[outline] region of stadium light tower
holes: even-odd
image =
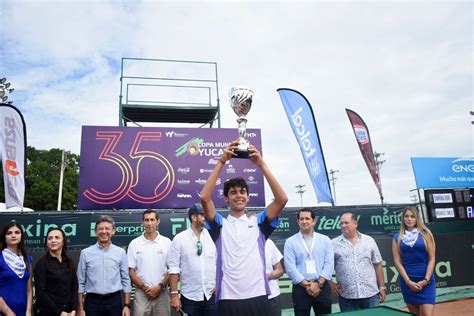
[[[330,177],[330,181],[332,185],[333,190],[332,190],[334,197],[334,205],[336,205],[336,192],[335,185],[337,178],[336,179],[335,174],[339,172],[339,170],[336,170],[330,169],[329,173]]]
[[[385,155],[385,153],[379,153],[375,151],[374,152],[374,156],[376,167],[377,174],[379,179],[380,187],[382,187],[381,177],[380,174],[380,170],[382,166],[386,161],[387,160],[383,160],[381,157]],[[383,199],[381,196],[382,202],[383,205]]]
[[[58,196],[57,211],[61,211],[62,205],[62,198],[63,186],[64,172],[66,168],[68,161],[67,153],[66,155],[64,148],[62,151],[61,161],[60,172],[60,178],[59,185]]]
[[[14,102],[12,101],[7,101],[9,97],[10,96],[6,95],[7,93],[10,94],[14,91],[14,88],[10,88],[11,84],[11,83],[5,81],[7,80],[6,78],[2,78],[1,80],[0,78],[0,97],[1,103],[11,104]]]
[[[300,184],[295,186],[297,190],[296,193],[300,195],[300,199],[301,207],[303,207],[303,199],[302,199],[304,192],[305,192],[307,191],[302,189],[306,186]]]

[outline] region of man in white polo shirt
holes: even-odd
[[[251,144],[248,149],[250,161],[261,169],[275,197],[265,210],[253,216],[247,216],[245,209],[249,201],[249,192],[247,183],[241,177],[228,180],[224,185],[224,198],[229,206],[230,212],[229,216],[225,218],[217,212],[211,197],[215,188],[216,182],[226,162],[232,158],[239,142],[235,141],[227,146],[208,179],[200,195],[203,208],[210,234],[216,244],[218,256],[217,260],[216,293],[218,303],[219,315],[234,316],[254,316],[270,315],[268,297],[270,290],[265,270],[265,242],[278,224],[278,218],[288,199],[286,194],[263,160],[259,151]]]
[[[171,243],[170,239],[158,233],[157,228],[160,222],[158,214],[153,210],[146,210],[143,214],[143,225],[146,231],[141,235],[130,242],[128,249],[128,255],[129,271],[130,277],[136,289],[135,293],[133,315],[145,315],[170,316],[170,307],[169,294],[167,289],[168,279],[167,257]]]
[[[195,203],[188,211],[188,216],[191,222],[191,226],[174,237],[170,249],[168,257],[168,262],[170,281],[171,308],[177,311],[181,310],[189,316],[217,316],[217,306],[214,293],[216,280],[216,263],[217,257],[215,244],[211,238],[208,231],[204,229],[205,221],[204,213],[201,204]],[[178,287],[178,281],[180,281],[181,297],[179,296]]]
[[[284,270],[281,262],[284,257],[271,239],[267,239],[265,246],[266,269],[267,277],[269,281],[270,289],[271,293],[268,297],[270,305],[271,311],[271,316],[276,316],[281,315],[281,299],[280,294],[281,294],[278,282],[278,279],[284,274]]]

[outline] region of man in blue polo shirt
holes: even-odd
[[[218,303],[219,315],[234,316],[256,316],[269,315],[269,303],[267,295],[271,294],[265,271],[265,242],[278,224],[278,217],[288,199],[286,194],[263,160],[259,151],[253,145],[249,146],[249,160],[261,169],[274,195],[274,199],[265,210],[253,216],[248,216],[245,211],[249,198],[248,184],[241,177],[228,180],[224,185],[224,198],[230,209],[230,215],[226,218],[217,213],[211,197],[219,175],[227,161],[233,157],[239,141],[234,141],[228,145],[208,179],[201,193],[201,202],[207,222],[207,227],[216,245],[218,255],[217,259],[216,292]]]

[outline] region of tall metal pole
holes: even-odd
[[[305,192],[307,191],[302,189],[306,186],[300,184],[295,186],[297,189],[296,193],[300,195],[301,208],[302,206],[303,208],[303,202],[302,197],[304,192]]]
[[[63,148],[62,153],[62,157],[60,169],[60,176],[59,187],[58,198],[57,211],[61,211],[62,197],[63,182],[65,166],[65,152]]]
[[[337,179],[335,176],[336,173],[340,171],[338,170],[329,169],[331,170],[329,171],[330,177],[330,181],[332,185],[333,189],[334,199],[334,205],[336,205],[336,194],[335,183]]]
[[[386,161],[387,160],[382,160],[381,156],[385,155],[385,153],[377,153],[375,150],[374,155],[375,161],[377,174],[379,179],[380,187],[380,188],[382,188],[382,186],[380,174],[380,170],[382,166]],[[383,190],[381,189],[381,195],[380,197],[381,201],[382,206],[384,203],[383,195],[382,194]]]

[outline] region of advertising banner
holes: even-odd
[[[445,158],[413,157],[411,160],[416,182],[417,189],[434,188],[470,188],[474,187],[474,157],[462,158],[447,157]]]
[[[349,109],[346,109],[347,114],[353,129],[355,137],[359,146],[362,155],[375,184],[379,193],[382,202],[383,204],[383,198],[382,189],[374,157],[370,136],[368,128],[362,118],[355,112]]]
[[[26,126],[21,112],[15,107],[8,104],[0,103],[0,156],[3,168],[3,176],[5,191],[5,200],[6,208],[18,207],[21,210],[23,206],[25,191],[25,182],[26,152]]]
[[[332,196],[328,178],[327,171],[321,144],[314,114],[311,106],[307,99],[299,92],[295,90],[282,88],[277,90],[280,96],[290,124],[300,147],[316,196],[319,203],[325,202],[334,205],[334,201]]]
[[[118,209],[175,208],[186,208],[200,200],[198,195],[226,146],[238,136],[237,129],[183,128],[152,128],[83,126],[82,132],[78,204],[78,208],[83,210]],[[213,198],[216,207],[226,207],[223,195],[223,183],[232,177],[241,176],[248,182],[250,199],[249,206],[265,206],[263,173],[249,159],[232,159],[225,166],[218,179]],[[262,152],[260,129],[247,129],[246,139]]]
[[[80,250],[96,242],[95,229],[95,222],[100,215],[106,214],[112,216],[116,223],[116,232],[112,239],[114,244],[126,248],[133,239],[143,233],[143,228],[141,224],[142,212],[75,212],[41,213],[37,212],[26,214],[8,214],[0,215],[0,225],[2,226],[13,218],[23,226],[25,233],[25,242],[29,254],[33,255],[34,263],[44,254],[43,242],[49,227],[60,227],[64,230],[68,240],[68,254],[77,262]],[[383,258],[382,264],[385,282],[389,293],[395,293],[400,292],[398,280],[399,275],[393,263],[391,251],[392,233],[398,230],[400,223],[401,211],[406,205],[399,204],[383,206],[359,206],[314,208],[319,218],[315,230],[332,238],[340,235],[340,216],[345,212],[354,212],[359,219],[359,231],[374,237]],[[435,274],[437,287],[448,287],[474,284],[474,275],[471,271],[471,267],[474,260],[474,253],[470,247],[474,242],[474,225],[466,222],[462,229],[448,230],[444,223],[430,223],[436,242],[436,255]],[[159,233],[167,237],[172,238],[178,233],[188,228],[190,224],[185,210],[174,211],[168,210],[159,210],[160,218]],[[299,231],[295,216],[300,208],[285,208],[280,218],[280,224],[270,237],[275,243],[282,253],[286,239]],[[279,281],[282,296],[282,302],[283,308],[292,308],[291,298],[292,282],[285,273]],[[262,208],[255,208],[250,210],[258,212]],[[228,213],[221,211],[224,216]]]

